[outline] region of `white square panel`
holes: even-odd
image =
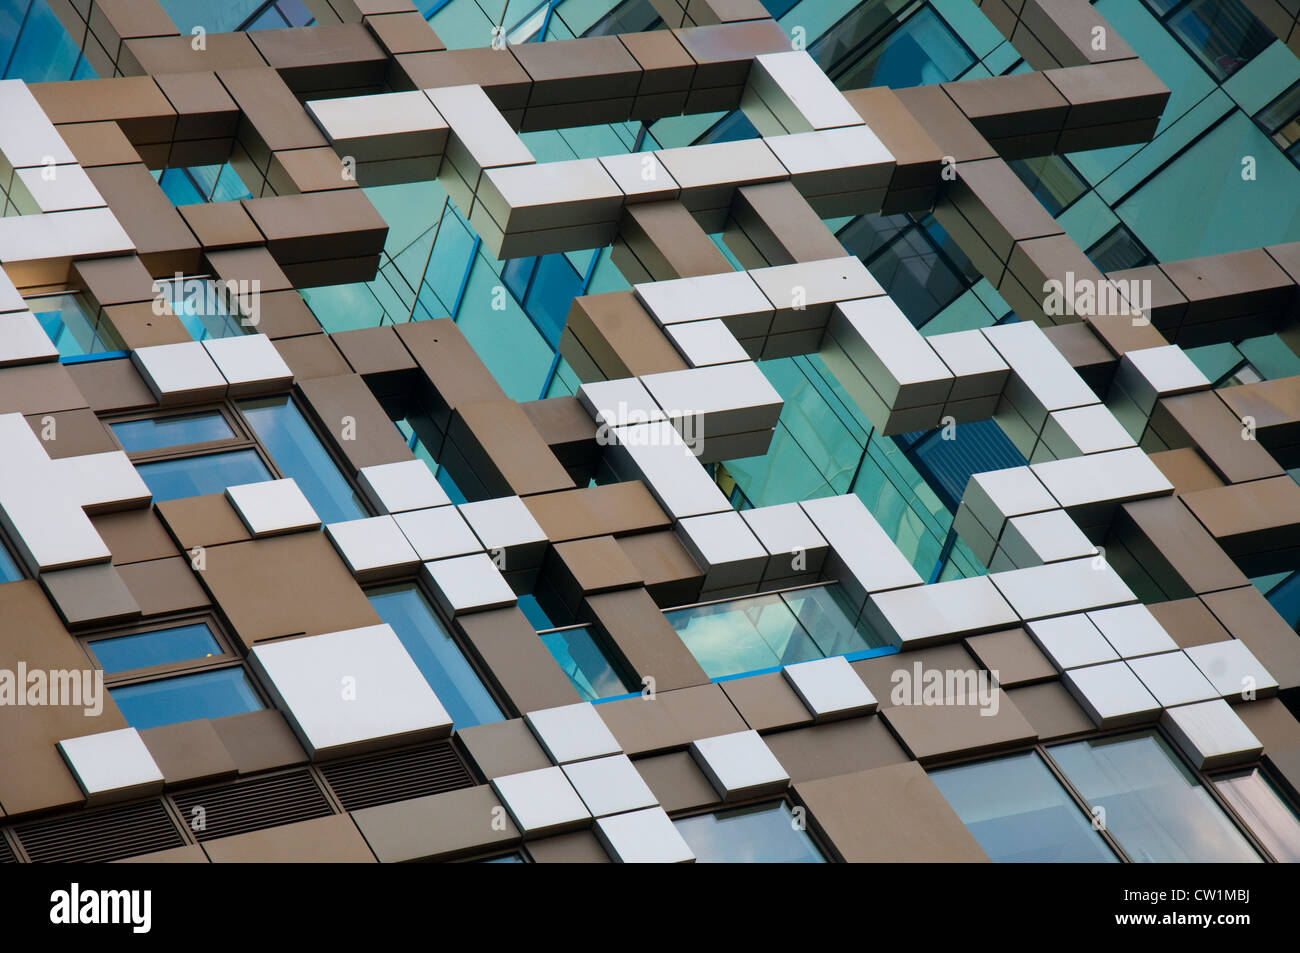
[[[861,607],[870,593],[920,584],[924,581],[858,496],[849,494],[804,501],[799,504],[828,543],[831,550],[823,575],[827,578],[836,578],[845,588],[845,593],[856,606]]]
[[[1219,768],[1228,765],[1255,761],[1262,754],[1262,744],[1231,706],[1220,698],[1212,701],[1171,708],[1165,711],[1161,721],[1179,746],[1197,768],[1204,770]]]
[[[548,544],[547,536],[519,496],[510,496],[459,505],[457,509],[490,555],[502,557],[498,563],[505,572],[533,569],[539,566]]]
[[[448,505],[451,501],[435,475],[422,460],[409,460],[360,468],[359,477],[362,489],[370,503],[381,513],[394,514],[411,510]]]
[[[686,518],[679,522],[678,535],[695,562],[705,570],[703,589],[708,590],[758,583],[768,565],[769,555],[737,511]]]
[[[453,507],[438,507],[397,513],[393,518],[422,560],[435,560],[481,552],[483,547],[460,513]]]
[[[796,502],[743,510],[740,515],[762,545],[772,556],[765,578],[786,578],[807,573],[815,575],[821,571],[829,550],[829,545],[805,511]]]
[[[757,731],[749,730],[692,741],[691,753],[724,801],[783,791],[789,783],[790,777]]]
[[[596,834],[613,860],[624,863],[682,863],[695,862],[694,854],[665,811],[658,807],[650,809],[600,818],[596,823]]]
[[[1032,638],[1057,669],[1063,671],[1067,669],[1117,660],[1119,655],[1083,612],[1069,615],[1031,622],[1026,626]]]
[[[59,360],[59,352],[33,314],[29,310],[0,315],[0,367],[30,363]]]
[[[1127,660],[1128,665],[1162,706],[1169,707],[1214,699],[1218,697],[1216,690],[1184,652],[1176,651],[1135,658]]]
[[[92,513],[102,511],[146,505],[152,497],[151,491],[125,452],[119,450],[51,459],[50,464],[54,479],[62,483],[69,498]]]
[[[219,399],[227,395],[228,383],[202,342],[192,341],[136,348],[131,353],[131,358],[161,405]]]
[[[876,699],[845,657],[835,656],[829,658],[788,665],[783,669],[784,676],[816,720],[829,720],[838,717],[875,712],[877,705]]]
[[[580,385],[577,394],[578,400],[598,424],[605,424],[611,427],[640,424],[665,419],[665,414],[638,378],[623,378],[614,380],[588,383]]]
[[[1209,388],[1210,382],[1179,345],[1166,345],[1161,347],[1143,348],[1125,353],[1116,369],[1115,386],[1124,391],[1144,415],[1150,416],[1159,398]]]
[[[325,634],[259,644],[249,653],[249,660],[264,686],[270,692],[314,761],[396,744],[449,735],[453,721],[390,626],[383,624]]]
[[[975,576],[872,594],[867,600],[864,611],[865,616],[875,629],[892,644],[905,650],[954,639],[958,637],[1017,625],[1020,619],[987,576]]]
[[[963,501],[970,512],[996,541],[1000,537],[1004,523],[1009,517],[1056,509],[1060,506],[1028,466],[972,474],[963,494]]]
[[[440,606],[450,615],[508,607],[516,604],[518,598],[489,556],[482,552],[470,555],[438,560],[424,563],[424,570],[433,587]]]
[[[1237,638],[1224,641],[1204,644],[1188,648],[1184,651],[1214,686],[1219,696],[1228,700],[1240,699],[1244,697],[1262,697],[1276,693],[1279,684],[1254,655],[1246,644]]]
[[[68,739],[60,740],[58,746],[89,803],[103,803],[108,801],[129,799],[159,792],[165,779],[136,728],[127,728]]]
[[[722,321],[716,319],[665,326],[671,341],[690,366],[697,367],[751,360],[749,355]]]
[[[414,569],[421,561],[391,515],[327,524],[326,532],[354,575],[365,581],[406,573]]]
[[[994,583],[1021,618],[1027,621],[1051,616],[1133,603],[1137,599],[1111,565],[1091,557],[990,574],[988,578]]]
[[[228,487],[225,493],[252,535],[256,537],[316,528],[321,524],[320,519],[293,478],[281,479]]]
[[[1009,518],[998,545],[1018,568],[1096,555],[1096,548],[1065,511],[1058,509]]]
[[[1179,646],[1169,635],[1146,606],[1140,603],[1086,613],[1122,658],[1130,658],[1177,650]]]
[[[525,713],[525,719],[552,760],[559,764],[622,753],[620,745],[591,704],[584,702]]]
[[[625,754],[565,764],[563,770],[593,816],[598,817],[657,806],[657,799],[629,758]]]
[[[1134,672],[1122,660],[1103,664],[1067,670],[1062,677],[1063,683],[1097,725],[1104,728],[1143,723],[1155,720],[1161,710],[1159,702],[1154,698]]]
[[[582,800],[560,767],[550,767],[493,778],[491,783],[517,825],[526,837],[547,833],[553,833],[582,826],[591,816]]]
[[[212,339],[201,342],[229,384],[229,393],[232,397],[277,392],[289,389],[294,375],[266,334],[253,333],[239,336]]]

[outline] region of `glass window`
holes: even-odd
[[[996,862],[1117,862],[1117,858],[1077,804],[1071,798],[1036,752],[1027,753],[930,772],[930,777],[990,858]]]
[[[825,657],[848,654],[884,646],[888,644],[860,615],[846,597],[840,585],[810,587],[783,593],[782,597],[803,627],[813,638]]]
[[[881,648],[887,644],[847,604],[837,586],[815,586],[783,593],[771,593],[668,611],[664,615],[711,678],[718,678],[805,661]]]
[[[457,727],[461,728],[501,720],[504,716],[458,645],[446,630],[421,592],[413,583],[371,590],[368,594],[371,603],[383,621],[392,627]]]
[[[1125,225],[1119,224],[1096,242],[1087,252],[1089,258],[1104,273],[1139,267],[1155,263],[1154,259]]]
[[[121,350],[122,343],[108,322],[90,311],[75,294],[60,294],[27,299],[26,304],[62,357],[76,357]]]
[[[16,581],[24,578],[23,572],[18,563],[12,556],[1,535],[0,536],[0,583]]]
[[[1258,767],[1214,780],[1214,785],[1278,862],[1300,862],[1300,819],[1269,778]]]
[[[146,668],[225,654],[207,625],[202,622],[141,633],[93,641],[87,644],[92,654],[107,674]]]
[[[585,626],[541,633],[540,638],[567,676],[584,701],[588,701],[624,694],[638,690],[639,686],[631,686],[619,673]]]
[[[164,461],[137,464],[136,470],[149,488],[156,502],[224,492],[227,487],[270,480],[273,476],[255,450],[247,449]]]
[[[1167,25],[1218,80],[1223,81],[1251,60],[1277,38],[1242,3],[1219,0],[1191,0],[1166,17]]]
[[[216,718],[258,710],[264,707],[241,667],[233,667],[118,687],[110,690],[110,694],[130,726],[142,730],[158,726],[205,718]]]
[[[698,863],[825,863],[825,858],[808,834],[801,828],[785,801],[709,813],[675,820],[675,825],[694,853]]]
[[[219,411],[197,413],[155,418],[150,418],[113,423],[109,426],[126,452],[137,452],[193,444],[213,442],[235,438],[236,434],[226,419]]]
[[[323,521],[329,523],[363,518],[369,515],[360,498],[343,477],[335,463],[290,397],[286,396],[240,401],[239,408],[285,477],[292,477]]]
[[[835,79],[841,90],[869,86],[886,86],[896,89],[955,80],[974,64],[975,60],[964,44],[927,5],[919,10],[860,60]]]
[[[247,330],[243,323],[244,315],[240,307],[241,301],[237,292],[227,290],[230,286],[205,278],[188,278],[181,280],[158,281],[173,312],[195,340],[241,336]]]
[[[1103,808],[1102,820],[1109,832],[1134,862],[1259,862],[1259,856],[1196,777],[1156,733],[1148,731],[1056,746],[1048,751],[1072,785],[1093,809]]]
[[[777,593],[666,612],[666,617],[711,679],[823,657],[813,640],[802,628],[793,612]]]

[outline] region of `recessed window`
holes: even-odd
[[[1116,856],[1035,751],[988,761],[934,771],[929,776],[993,862],[1117,862]]]
[[[123,344],[101,311],[98,315],[75,294],[57,294],[28,299],[25,303],[63,358],[87,356],[120,350]]]
[[[4,542],[0,538],[0,583],[16,581],[24,578],[22,570],[17,562],[10,553]]]
[[[89,650],[107,674],[142,669],[223,655],[224,651],[207,625],[201,622],[192,624],[97,640],[88,643]]]
[[[405,584],[369,590],[368,596],[379,617],[391,626],[445,709],[452,717],[455,727],[460,728],[502,720],[504,716],[460,648],[442,624],[427,600],[415,584]]]
[[[1259,768],[1253,768],[1214,780],[1216,788],[1266,847],[1278,862],[1300,862],[1300,820],[1274,784]]]
[[[217,411],[115,422],[109,425],[125,452],[132,453],[188,445],[235,439],[237,435],[223,414]]]
[[[851,613],[835,595],[803,589],[784,593],[773,593],[668,611],[665,616],[711,679],[833,656],[883,647],[885,643],[862,621],[852,617]]]
[[[133,684],[110,689],[110,694],[130,726],[140,730],[197,719],[216,718],[257,710],[265,707],[240,666],[233,667]]]
[[[136,469],[157,502],[225,492],[226,487],[271,480],[272,474],[255,450],[241,450],[155,462],[137,464]]]
[[[293,478],[322,520],[327,523],[339,522],[366,517],[370,515],[357,494],[343,477],[334,461],[291,398],[283,396],[241,401],[238,407],[284,476]]]
[[[179,281],[173,280],[157,282],[163,289],[172,310],[195,341],[244,335],[248,328],[244,323],[245,317],[237,298],[229,295],[223,290],[225,286],[207,278],[186,278]]]
[[[1151,731],[1060,745],[1049,749],[1049,754],[1089,806],[1126,853],[1134,862],[1258,862],[1261,858],[1204,787],[1158,734]]]
[[[574,626],[540,633],[541,639],[583,700],[588,701],[625,694],[639,689],[639,685],[631,685],[619,672],[598,644],[587,626]]]
[[[740,863],[825,863],[825,858],[784,801],[722,811],[679,819],[673,823],[695,854],[697,862]]]

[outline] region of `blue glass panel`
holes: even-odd
[[[44,0],[0,0],[0,54],[3,58],[3,78],[24,80],[29,83],[72,79],[81,60],[78,47]]]
[[[134,452],[230,439],[236,436],[233,430],[222,414],[217,411],[158,418],[151,418],[114,423],[109,426],[126,452]]]
[[[524,302],[525,309],[542,335],[553,348],[557,347],[573,298],[582,292],[583,276],[579,274],[564,254],[550,254],[537,259],[537,266]]]
[[[1133,861],[1140,862],[1260,862],[1258,855],[1202,785],[1169,748],[1165,741],[1152,731],[1055,746],[1049,752],[1072,785],[1093,808],[1104,808],[1107,829]]]
[[[157,502],[223,492],[228,487],[264,481],[272,479],[271,473],[254,450],[241,450],[180,459],[138,464],[136,469]]]
[[[264,707],[241,667],[232,667],[110,689],[110,694],[130,726],[142,730],[158,726],[205,718],[217,718],[258,710]]]
[[[998,424],[990,419],[957,425],[954,429],[955,439],[944,439],[942,430],[932,431],[907,449],[907,456],[949,509],[954,512],[972,474],[1025,465],[1026,461]],[[901,446],[906,439],[918,435],[908,434],[894,439]]]
[[[284,476],[292,477],[323,521],[327,523],[363,518],[370,515],[359,497],[347,482],[297,407],[288,396],[241,401],[240,409]]]
[[[220,655],[223,651],[205,623],[187,625],[89,642],[89,648],[107,674]]]
[[[368,594],[371,603],[382,620],[392,627],[457,727],[461,728],[501,720],[504,716],[455,642],[443,626],[427,601],[415,585],[409,584],[372,590]]]
[[[526,594],[518,597],[518,605],[535,629],[540,631],[553,628],[557,625],[544,611],[533,594]]]
[[[810,635],[824,656],[843,655],[886,646],[887,642],[863,619],[857,618],[858,614],[846,598],[841,585],[807,587],[780,595],[795,614],[799,622]]]
[[[10,554],[6,546],[0,541],[0,583],[15,581],[24,578],[23,574],[17,563]]]
[[[28,299],[26,303],[62,357],[75,357],[119,350],[122,344],[109,325],[96,321],[76,295],[64,294]]]
[[[711,679],[824,657],[816,644],[802,628],[791,610],[778,594],[766,594],[753,597],[671,611],[664,615]]]
[[[775,804],[757,805],[679,819],[673,823],[695,854],[697,862],[734,863],[825,863],[825,858],[805,830],[799,829],[789,808],[783,801]]]
[[[541,640],[558,663],[582,698],[587,701],[623,694],[636,690],[621,677],[586,627],[582,627],[541,634]]]
[[[1117,858],[1081,810],[1034,751],[999,759],[930,772],[930,777],[990,858],[996,862],[1117,862]]]
[[[896,89],[955,80],[975,63],[975,58],[945,23],[928,7],[923,7],[836,81],[840,88],[856,88],[868,86],[886,86]]]

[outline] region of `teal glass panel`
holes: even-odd
[[[1036,752],[1027,753],[930,772],[930,777],[987,854],[994,862],[1117,862],[1117,858],[1077,804],[1070,797]]]
[[[670,611],[664,615],[711,679],[825,657],[817,645],[800,625],[794,613],[778,594],[765,594],[742,599]]]
[[[142,633],[88,642],[89,649],[104,670],[108,674],[209,657],[224,654],[206,623],[196,623]]]
[[[139,730],[199,719],[214,719],[265,708],[241,667],[232,667],[109,689],[109,693],[129,725]]]
[[[674,824],[695,855],[698,863],[825,863],[825,858],[811,838],[796,821],[788,805],[784,801],[715,812],[675,820]]]
[[[29,83],[57,81],[96,76],[95,72],[80,54],[78,47],[45,0],[0,0],[0,63],[4,63],[2,79],[22,79]]]
[[[1236,112],[1210,131],[1115,209],[1118,215],[1160,261],[1171,261],[1300,240],[1300,204],[1278,200],[1278,195],[1300,195],[1300,170],[1243,114]],[[1254,157],[1254,178],[1243,178],[1243,157]]]
[[[782,598],[793,612],[801,626],[808,632],[824,656],[844,655],[887,646],[888,642],[877,633],[860,615],[845,595],[841,585],[814,586],[780,594]]]
[[[239,307],[238,295],[227,295],[226,286],[205,278],[188,278],[181,281],[172,280],[157,282],[175,314],[195,341],[238,336],[245,333],[244,316]]]
[[[367,596],[382,620],[391,626],[445,709],[451,716],[456,729],[501,720],[504,716],[459,646],[444,627],[425,597],[413,583],[370,590]]]
[[[849,89],[870,86],[886,86],[896,89],[955,80],[976,62],[975,58],[951,29],[929,7],[922,7],[864,57],[836,79],[840,88]]]
[[[23,573],[18,564],[11,554],[1,538],[0,541],[0,583],[4,583],[18,580],[24,578]]]
[[[136,452],[230,439],[236,436],[228,421],[220,412],[208,412],[119,422],[110,424],[113,433],[126,452]]]
[[[123,345],[108,323],[92,314],[77,295],[62,294],[27,299],[26,304],[62,357],[76,357],[120,350]]]
[[[1155,732],[1144,732],[1056,746],[1048,751],[1072,785],[1093,809],[1103,808],[1106,828],[1132,860],[1139,862],[1259,862],[1258,855],[1194,775]]]
[[[589,628],[582,627],[542,633],[540,638],[583,699],[587,701],[624,694],[640,688],[625,680],[595,640]]]
[[[240,401],[240,409],[283,475],[294,479],[323,522],[329,523],[361,518],[370,515],[359,496],[343,477],[335,463],[290,397],[285,396]]]
[[[136,464],[136,470],[150,490],[156,502],[224,492],[227,487],[264,481],[272,479],[271,473],[254,450],[246,449],[173,460]]]

